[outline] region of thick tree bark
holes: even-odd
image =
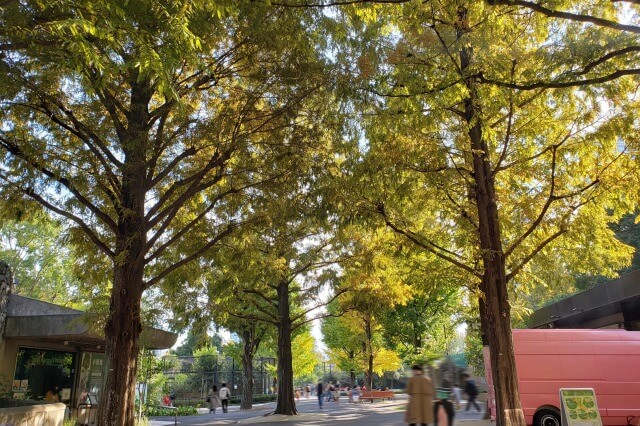
[[[140,314],[141,287],[142,275],[125,267],[116,267],[112,293],[109,317],[105,328],[106,340],[107,373],[106,380],[101,397],[98,414],[98,425],[122,426],[134,424],[134,400],[137,368],[138,344],[139,336],[142,328]],[[136,281],[140,282],[138,286],[130,285]]]
[[[278,298],[278,312],[279,316],[278,331],[278,362],[277,377],[278,381],[277,400],[277,404],[274,414],[297,415],[294,397],[293,380],[292,352],[291,345],[292,322],[290,316],[289,293],[289,287],[288,282],[281,282],[278,286],[277,292]]]
[[[496,394],[497,415],[496,422],[497,426],[526,426],[519,396],[510,321],[510,308],[507,291],[506,260],[503,249],[495,191],[495,180],[491,168],[488,146],[482,131],[483,124],[479,99],[476,83],[473,78],[467,78],[468,97],[465,101],[464,114],[468,128],[472,158],[475,198],[478,215],[479,239],[484,270],[480,288],[483,294],[484,320],[485,330],[491,351],[491,363]],[[473,55],[472,47],[461,41],[460,58],[460,66],[463,76],[470,71]],[[467,11],[462,5],[458,10],[459,18],[457,29],[458,38],[462,37],[468,30]]]
[[[111,294],[109,317],[105,326],[107,369],[106,379],[98,410],[97,426],[128,426],[134,424],[134,406],[139,336],[142,330],[140,312],[141,300],[144,289],[144,252],[146,243],[147,223],[145,219],[146,173],[146,154],[149,141],[149,117],[148,106],[152,92],[148,86],[133,80],[131,84],[131,104],[127,116],[128,128],[122,144],[125,155],[121,188],[121,205],[118,209],[118,233],[116,240],[113,286]]]
[[[6,321],[9,297],[13,290],[13,275],[10,266],[5,262],[0,260],[0,349],[2,346],[4,333],[5,331]]]
[[[253,363],[255,353],[257,350],[261,339],[255,336],[255,330],[251,329],[245,329],[241,334],[243,341],[243,348],[242,361],[243,373],[242,380],[243,386],[240,410],[247,410],[252,409],[252,405],[254,392],[254,386]]]

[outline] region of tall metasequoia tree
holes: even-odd
[[[316,68],[317,56],[312,39],[318,32],[309,18],[310,11],[279,10],[260,3],[228,4],[207,2],[142,0],[117,4],[107,1],[20,2],[9,0],[0,8],[0,111],[3,192],[21,193],[69,221],[84,233],[87,251],[97,250],[112,262],[110,309],[105,328],[108,369],[97,420],[99,425],[130,425],[134,423],[134,390],[139,336],[141,331],[140,308],[143,293],[212,249],[238,226],[235,221],[246,189],[275,178],[271,165],[281,155],[295,158],[299,146],[286,143],[263,143],[266,136],[296,124],[291,111],[320,86],[316,78],[300,79],[298,74]]]
[[[489,83],[487,76],[495,80],[518,81],[562,63],[539,46],[559,40],[543,20],[485,7],[477,1],[455,6],[442,4],[407,5],[390,13],[394,31],[379,43],[362,41],[363,49],[354,71],[368,97],[363,111],[376,119],[366,120],[367,141],[356,189],[364,207],[375,211],[395,233],[466,272],[469,288],[477,285],[484,331],[491,349],[499,425],[525,425],[519,399],[510,324],[508,292],[526,285],[515,278],[538,257],[544,257],[550,244],[560,239],[575,251],[585,247],[585,237],[595,232],[607,234],[608,207],[621,206],[614,214],[619,215],[631,205],[620,185],[629,159],[619,150],[617,136],[633,128],[631,115],[612,102],[603,109],[601,93],[615,92],[619,99],[631,85],[625,80],[617,88],[546,90],[544,86],[532,93],[519,91],[514,86]],[[571,84],[550,86],[558,89],[576,86],[570,75],[561,75]],[[604,256],[615,257],[614,249],[599,247]],[[384,52],[382,65],[376,68],[377,52]]]
[[[290,209],[296,219],[285,221],[282,228],[272,225],[270,230],[256,228],[252,230],[253,236],[244,238],[243,245],[230,252],[233,258],[228,260],[222,274],[222,285],[231,297],[221,297],[215,292],[209,296],[212,309],[224,309],[229,316],[237,318],[231,322],[242,324],[241,330],[246,328],[250,322],[263,323],[262,327],[274,327],[277,331],[277,395],[276,414],[297,415],[294,399],[292,337],[297,331],[311,320],[307,315],[325,303],[317,298],[322,289],[337,287],[338,283],[331,265],[339,261],[339,254],[332,252],[335,248],[329,241],[321,222],[315,222],[311,217],[312,211],[304,213],[283,202],[280,213]],[[336,296],[342,290],[336,290]],[[232,306],[228,300],[234,300]]]

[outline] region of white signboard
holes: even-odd
[[[560,391],[562,426],[602,426],[602,420],[599,412],[595,393],[593,389],[573,389],[563,388]]]

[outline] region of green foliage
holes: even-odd
[[[301,383],[307,383],[311,377],[315,380],[315,372],[316,368],[322,361],[321,355],[316,349],[316,343],[314,338],[309,330],[305,330],[294,337],[291,344],[292,348],[294,381]]]
[[[620,135],[637,133],[635,119],[622,100],[633,86],[629,78],[599,87],[528,91],[486,82],[484,78],[504,82],[543,81],[570,79],[578,57],[585,62],[630,40],[602,29],[580,28],[572,23],[551,23],[545,18],[519,15],[478,2],[465,5],[468,15],[460,22],[458,4],[426,5],[409,3],[382,11],[377,21],[391,23],[395,31],[386,34],[381,23],[374,40],[362,32],[358,41],[365,46],[358,64],[360,84],[370,90],[357,104],[365,118],[361,123],[364,130],[360,162],[354,169],[353,192],[364,212],[379,217],[409,243],[441,261],[437,269],[450,271],[450,285],[469,288],[471,298],[487,266],[482,263],[486,253],[480,246],[478,225],[481,217],[474,178],[477,170],[470,140],[470,127],[478,123],[483,141],[487,143],[486,159],[495,188],[500,242],[506,257],[506,273],[516,322],[526,318],[529,301],[571,290],[572,280],[564,280],[568,271],[597,270],[609,276],[629,261],[631,249],[617,241],[607,223],[633,206],[634,158],[620,151]],[[465,101],[474,105],[474,123],[466,122]],[[598,33],[608,42],[595,48],[588,41]],[[472,62],[460,68],[464,50],[472,53]],[[571,28],[571,37],[559,39],[553,35]],[[477,72],[482,78],[469,78]]]
[[[186,338],[182,345],[176,348],[173,353],[178,356],[193,356],[195,351],[203,347],[215,347],[218,352],[221,352],[223,347],[222,343],[222,339],[217,333],[213,336],[208,336],[206,329],[204,330],[193,327],[189,329]]]
[[[65,306],[76,308],[87,308],[86,292],[82,292],[83,283],[74,273],[74,267],[76,260],[73,252],[69,247],[63,226],[58,222],[52,219],[45,213],[40,212],[28,216],[19,221],[11,220],[3,220],[0,226],[0,258],[6,261],[13,269],[14,277],[18,283],[15,287],[14,292],[21,295]]]
[[[615,232],[615,237],[623,243],[634,249],[634,253],[631,263],[628,267],[622,268],[617,271],[618,275],[623,275],[627,273],[640,268],[640,225],[636,222],[638,214],[637,211],[632,213],[628,213],[621,217],[618,222],[610,224],[610,228]],[[582,291],[610,280],[613,277],[602,274],[593,275],[583,273],[575,275],[575,286],[577,290]],[[594,272],[602,272],[599,269]]]
[[[4,400],[11,399],[13,395],[11,388],[12,384],[12,380],[7,377],[3,372],[1,375],[0,373],[0,400]]]
[[[173,416],[177,413],[178,416],[183,416],[198,415],[197,407],[191,406],[178,406],[175,410],[161,407],[150,406],[146,408],[146,416],[150,417],[167,416]]]

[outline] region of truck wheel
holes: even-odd
[[[560,413],[557,409],[547,408],[539,411],[535,414],[534,419],[533,426],[561,426]]]

